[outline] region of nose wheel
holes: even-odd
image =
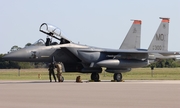
[[[113,77],[115,81],[119,82],[122,81],[122,74],[120,73],[115,73]]]
[[[64,77],[62,75],[61,80],[61,82],[64,82]]]
[[[56,74],[58,79],[58,82],[64,82],[64,76],[63,78],[62,74]]]
[[[95,72],[91,74],[91,80],[98,81],[99,81],[99,74]]]

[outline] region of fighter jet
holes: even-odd
[[[141,21],[136,21],[136,19],[133,23],[132,27],[135,27],[129,30],[132,31],[127,33],[131,33],[137,35],[132,37],[134,38],[138,38],[133,40],[130,46],[129,45],[126,41],[126,39],[129,40],[128,38],[125,38],[125,41],[124,41],[119,49],[110,49],[94,47],[75,43],[65,37],[62,31],[58,28],[52,25],[45,23],[41,25],[39,30],[49,36],[58,40],[59,40],[59,43],[55,42],[51,42],[51,39],[49,38],[46,39],[46,43],[41,40],[31,46],[12,52],[4,56],[5,59],[14,61],[35,62],[54,62],[54,61],[63,63],[65,70],[65,72],[74,72],[91,73],[91,80],[98,81],[99,81],[99,75],[102,71],[102,67],[106,67],[106,72],[114,73],[113,79],[117,81],[121,81],[122,79],[122,75],[121,73],[130,71],[132,67],[133,68],[137,68],[141,67],[146,66],[149,64],[149,55],[152,54],[158,54],[166,56],[180,54],[177,52],[172,51],[172,52],[161,50],[153,50],[135,49],[139,47],[140,47],[140,32],[137,30],[140,30]],[[164,39],[161,39],[161,34],[157,34],[157,38],[164,42]],[[162,19],[163,22],[166,19]],[[133,26],[136,25],[137,27]],[[137,44],[136,42],[137,39]]]

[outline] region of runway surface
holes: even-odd
[[[168,80],[170,81],[164,80],[155,81],[147,80],[128,80],[124,82],[112,82],[108,81],[96,82],[89,82],[85,81],[82,83],[76,83],[73,81],[66,81],[62,83],[53,82],[45,81],[0,81],[0,108],[121,108],[176,108],[180,108],[180,81]]]

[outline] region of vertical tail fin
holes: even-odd
[[[125,38],[119,49],[139,49],[140,48],[140,44],[141,32],[141,20],[132,20],[134,21]]]
[[[154,36],[153,40],[152,40],[150,45],[148,49],[150,51],[167,51],[168,49],[168,40],[169,26],[169,18],[165,18],[161,17],[159,18],[162,19],[162,20],[159,27]]]

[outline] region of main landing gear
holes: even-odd
[[[91,74],[91,80],[95,81],[95,82],[99,81],[99,74],[96,72],[95,72]]]
[[[115,73],[113,77],[115,81],[119,82],[122,81],[122,74],[120,73]]]
[[[114,81],[120,82],[121,80],[122,82],[122,74],[120,73],[115,73],[113,77]],[[95,81],[96,82],[100,81],[99,80],[99,73],[95,72],[91,74],[91,80]]]

